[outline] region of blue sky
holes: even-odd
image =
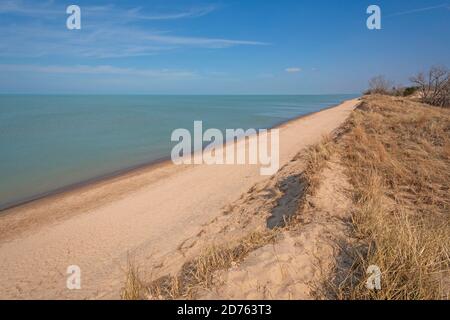
[[[383,74],[397,83],[405,85],[412,74],[437,64],[450,66],[450,2],[443,0],[386,0],[382,1],[346,0],[276,1],[262,0],[174,1],[170,0],[158,1],[77,0],[61,1],[0,0],[0,93],[79,93],[182,94],[295,94],[358,93],[365,89],[368,79],[374,75]],[[372,4],[380,5],[382,12],[382,30],[368,30],[366,26],[366,8]],[[66,25],[66,9],[71,3],[81,7],[81,30],[67,30]]]

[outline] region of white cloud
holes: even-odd
[[[236,46],[245,46],[267,45],[263,42],[247,40],[181,36],[169,34],[168,31],[162,31],[132,23],[138,20],[168,20],[199,17],[207,14],[215,10],[215,6],[197,7],[188,9],[150,15],[142,8],[122,9],[112,5],[82,7],[82,30],[73,32],[66,30],[61,23],[60,18],[65,16],[65,7],[58,7],[50,0],[44,3],[30,5],[31,2],[7,0],[0,2],[0,16],[4,13],[10,13],[21,14],[29,18],[19,25],[7,21],[11,19],[0,20],[0,57],[35,57],[52,56],[102,58],[121,58],[141,56],[149,56],[186,47],[221,49]]]
[[[427,11],[438,9],[442,9],[447,8],[445,9],[450,9],[450,5],[448,4],[442,4],[440,5],[427,7],[419,8],[401,12],[399,12],[387,15],[386,17],[391,17],[405,15],[410,14]]]
[[[118,19],[122,22],[125,20],[169,20],[200,17],[208,14],[217,9],[213,6],[199,7],[188,8],[184,10],[179,10],[171,12],[161,12],[154,14],[147,14],[143,7],[124,8],[120,8],[113,5],[93,6],[91,5],[81,6],[82,13],[92,17],[96,17],[106,15],[111,19]],[[3,0],[0,3],[0,14],[6,13],[27,16],[33,16],[37,17],[48,18],[65,14],[65,8],[62,4],[58,5],[54,5],[54,1],[50,0],[43,2],[35,2],[19,0]]]
[[[255,41],[238,40],[222,39],[207,38],[187,37],[172,36],[160,35],[146,35],[145,39],[153,41],[159,43],[175,45],[198,46],[202,47],[215,48],[221,48],[233,46],[238,45],[268,45],[267,43]]]
[[[285,71],[289,73],[297,73],[301,72],[301,68],[295,67],[288,67],[290,68],[286,68]]]
[[[182,70],[158,69],[121,68],[108,65],[99,65],[95,66],[81,65],[70,66],[52,65],[45,66],[22,64],[0,64],[0,72],[19,72],[36,73],[59,74],[79,74],[102,75],[117,75],[136,76],[150,78],[167,78],[165,79],[174,78],[196,78],[198,75],[194,72]]]
[[[215,10],[215,6],[207,6],[209,7],[196,8],[192,8],[184,11],[168,13],[161,13],[154,15],[149,15],[142,12],[142,8],[135,8],[128,11],[127,16],[132,17],[137,19],[150,20],[171,20],[185,18],[191,18],[200,17],[209,14]]]
[[[28,25],[26,26],[4,26],[0,35],[0,57],[29,57],[58,56],[100,58],[117,58],[154,55],[167,51],[186,47],[220,49],[236,46],[258,46],[267,45],[267,43],[255,41],[193,37],[187,37],[163,34],[154,30],[149,31],[128,26],[101,25],[82,28],[82,33],[68,31],[62,28],[56,29],[49,26],[40,26]]]
[[[0,4],[0,14],[9,13],[21,15],[32,16],[39,16],[54,15],[59,13],[55,8],[51,8],[51,2],[48,1],[43,3],[36,3],[26,2],[19,0],[3,0]]]

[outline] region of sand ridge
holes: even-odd
[[[320,185],[314,196],[309,196],[303,208],[296,207],[301,215],[302,223],[293,229],[284,230],[278,237],[276,242],[264,246],[254,251],[241,263],[228,270],[219,272],[215,277],[215,285],[209,290],[205,290],[199,295],[198,299],[227,299],[252,300],[281,299],[285,300],[296,299],[308,300],[317,298],[322,287],[322,283],[333,271],[336,259],[341,259],[342,249],[350,240],[351,229],[347,222],[350,218],[351,206],[351,201],[344,190],[349,186],[342,167],[337,159],[333,159],[320,174]],[[298,199],[298,197],[288,197],[292,199]],[[298,172],[299,167],[293,173]]]

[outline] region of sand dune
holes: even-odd
[[[75,299],[118,298],[123,281],[127,259],[130,255],[141,265],[163,263],[168,253],[177,251],[186,239],[190,239],[198,233],[201,227],[220,215],[227,205],[235,201],[255,184],[271,178],[260,175],[259,167],[254,165],[174,166],[168,162],[122,176],[34,202],[8,211],[0,217],[0,298]],[[280,166],[285,165],[303,148],[320,140],[323,134],[330,133],[342,123],[357,104],[359,100],[351,100],[333,108],[288,122],[280,127]],[[68,290],[66,286],[66,270],[69,265],[79,265],[82,273],[82,290]]]

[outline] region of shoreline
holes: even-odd
[[[113,172],[101,175],[65,186],[27,197],[23,199],[11,202],[4,205],[0,206],[0,217],[6,215],[11,214],[13,210],[41,201],[48,199],[56,198],[74,192],[106,183],[112,182],[117,179],[122,179],[139,173],[157,168],[161,166],[169,165],[173,164],[169,155],[158,159],[117,170]],[[331,105],[319,110],[294,117],[286,120],[280,121],[267,128],[269,130],[277,128],[280,129],[284,126],[303,118],[305,118],[336,107],[348,101],[362,98],[357,96],[356,98],[347,100],[340,101],[339,103]],[[223,148],[230,142],[224,141]],[[243,138],[238,138],[237,141],[238,142]],[[193,155],[198,152],[197,150]]]
[[[239,210],[241,198],[258,185],[269,183],[276,174],[271,176],[261,176],[259,165],[174,165],[167,161],[112,178],[60,194],[48,197],[8,210],[8,214],[0,216],[0,299],[119,299],[130,256],[139,266],[151,270],[171,255],[179,256],[181,247],[190,246],[185,240],[198,241],[204,226],[215,220],[227,215],[228,210],[234,206]],[[335,132],[359,104],[360,99],[352,99],[341,104],[287,121],[280,126],[279,169],[284,167],[309,146],[321,141],[323,136]],[[72,265],[80,266],[83,274],[83,290],[66,290],[66,269]],[[245,150],[248,142],[235,142],[236,147]]]

